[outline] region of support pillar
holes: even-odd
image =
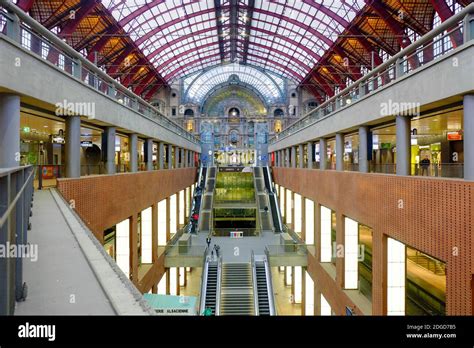
[[[18,167],[20,163],[20,97],[16,95],[4,94],[0,94],[0,168]]]
[[[341,133],[337,133],[336,136],[336,170],[339,171],[343,171],[344,169],[344,135]]]
[[[147,171],[151,171],[154,170],[153,165],[153,139],[146,139],[145,142],[144,154],[145,154],[146,169]]]
[[[321,138],[319,141],[320,168],[320,170],[326,170],[327,168],[327,141],[325,138]]]
[[[173,146],[170,144],[167,145],[168,157],[168,169],[172,169],[173,167]]]
[[[116,174],[115,155],[115,151],[116,127],[106,127],[102,135],[102,141],[103,161],[105,164],[106,174]]]
[[[180,168],[184,168],[186,167],[185,160],[185,150],[184,148],[180,148]]]
[[[309,169],[313,169],[313,160],[314,156],[313,151],[313,142],[308,142],[307,145],[307,168]]]
[[[164,168],[165,150],[165,144],[162,142],[160,142],[158,148],[158,168],[159,170],[163,170]]]
[[[397,175],[408,176],[411,174],[410,166],[411,162],[411,120],[409,117],[398,115],[396,118],[396,142],[397,154],[396,173]]]
[[[302,169],[304,168],[304,157],[303,148],[304,150],[303,144],[301,144],[298,146],[299,158],[299,168]]]
[[[189,167],[189,151],[188,149],[184,149],[183,166],[184,168]]]
[[[474,95],[465,95],[464,98],[464,180],[474,181]]]
[[[65,151],[66,159],[66,177],[71,178],[76,178],[80,177],[80,149],[81,125],[80,116],[68,116],[66,119]]]
[[[285,151],[286,152],[285,155],[285,167],[290,167],[290,152],[291,154],[290,148],[286,148]]]
[[[293,146],[290,148],[291,152],[291,166],[292,168],[296,168],[296,146]]]
[[[138,142],[138,138],[137,134],[134,134],[134,133],[129,135],[129,141],[130,161],[130,172],[137,172],[138,170],[138,158],[137,152]]]
[[[363,126],[359,127],[359,172],[366,173],[369,171],[368,160],[368,127],[366,126]]]
[[[179,158],[180,148],[176,146],[173,146],[173,156],[174,154],[173,163],[174,163],[172,167],[176,169],[179,168]]]

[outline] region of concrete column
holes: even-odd
[[[409,117],[397,115],[396,118],[396,150],[397,148],[396,173],[398,175],[409,176],[411,173],[410,167],[411,161],[411,120]]]
[[[304,150],[303,144],[301,144],[298,146],[299,158],[299,168],[303,169],[304,167],[304,157],[303,148]]]
[[[172,169],[173,167],[173,146],[170,144],[167,145],[168,161],[168,169]]]
[[[336,136],[336,170],[341,171],[345,170],[344,169],[344,135],[341,133],[337,133]]]
[[[158,166],[159,170],[163,170],[164,168],[164,162],[165,150],[164,145],[166,145],[162,142],[160,142],[158,148]]]
[[[0,94],[0,168],[7,168],[19,166],[20,158],[20,97],[16,95],[4,94]]]
[[[174,148],[174,167],[175,169],[179,168],[179,160],[180,148],[176,146],[172,147]]]
[[[147,171],[151,171],[154,170],[153,165],[153,139],[146,139],[145,142],[144,147],[145,145],[144,151],[145,155],[146,169]]]
[[[313,149],[313,142],[308,142],[307,145],[307,167],[308,169],[312,169],[313,167],[313,156],[314,158]]]
[[[319,141],[320,162],[320,170],[323,170],[327,169],[327,141],[325,138],[321,138]]]
[[[366,173],[367,173],[369,169],[368,166],[368,127],[366,126],[362,126],[360,127],[359,128],[359,172]]]
[[[189,151],[188,149],[184,149],[183,166],[184,168],[189,167]]]
[[[296,146],[293,146],[290,148],[291,152],[291,166],[292,168],[296,168],[296,153],[297,149]]]
[[[115,155],[115,151],[116,127],[106,127],[102,135],[102,147],[104,154],[103,160],[105,164],[106,174],[116,174]]]
[[[75,178],[80,177],[80,149],[81,125],[80,116],[68,116],[66,119],[65,150],[66,162],[65,160],[66,168],[66,177],[71,178]]]
[[[182,148],[180,150],[180,162],[181,160],[180,166],[181,168],[185,168],[186,167],[185,154],[185,150],[186,149]]]
[[[464,176],[465,180],[474,181],[474,95],[465,95],[464,98]]]
[[[129,141],[130,161],[130,171],[133,172],[137,172],[138,170],[137,145],[138,147],[138,138],[137,134],[134,134],[134,133],[129,135]]]
[[[286,148],[285,151],[286,152],[285,155],[285,167],[290,167],[290,152],[291,154],[290,148]]]

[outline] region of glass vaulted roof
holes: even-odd
[[[364,0],[178,0],[101,0],[104,4],[154,65],[165,80],[170,81],[222,63],[237,62],[250,65],[273,72],[300,83],[364,5]]]
[[[273,103],[282,101],[285,82],[282,78],[273,74],[264,72],[251,66],[237,64],[233,63],[210,69],[201,73],[196,73],[186,77],[183,82],[186,100],[192,102],[201,103],[206,95],[216,86],[231,83],[247,85],[255,89],[263,98],[265,102]]]

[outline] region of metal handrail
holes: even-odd
[[[31,229],[29,218],[32,213],[32,204],[34,188],[33,185],[35,170],[33,166],[19,166],[21,167],[5,168],[0,169],[1,189],[5,189],[1,199],[2,210],[2,215],[0,218],[0,230],[7,244],[19,246],[27,246],[27,231]],[[12,256],[11,262],[3,262],[5,274],[5,283],[0,289],[0,315],[13,315],[15,311],[15,301],[24,301],[27,295],[27,289],[26,284],[23,280],[23,259],[22,255]]]
[[[267,290],[268,294],[270,309],[270,315],[273,316],[277,315],[274,296],[272,280],[271,268],[266,254],[264,257],[265,273],[266,271]]]
[[[272,178],[270,174],[270,168],[267,166],[268,181],[269,181],[271,189],[272,189],[271,195],[269,195],[269,197],[272,196],[274,200],[276,212],[277,210],[277,216],[279,224],[280,231],[283,231],[283,226],[279,203],[277,193],[274,187],[274,184]]]
[[[184,137],[195,144],[199,143],[194,135],[190,133],[183,127],[167,117],[156,108],[138,95],[128,89],[99,68],[93,63],[84,57],[77,51],[55,35],[41,24],[27,14],[17,6],[10,1],[0,0],[0,4],[4,9],[13,13],[23,22],[20,26],[22,29],[34,34],[40,34],[41,38],[46,40],[56,49],[58,49],[69,58],[77,65],[80,65],[80,69],[84,69],[93,73],[95,77],[99,77],[106,83],[116,89],[120,93],[130,98],[132,105],[134,101],[137,106],[135,110],[131,105],[132,110],[139,112],[143,116],[152,119],[140,111],[140,105],[145,107],[145,111],[154,113],[165,125],[161,124],[166,128],[176,134]],[[14,20],[7,13],[1,11],[6,18],[12,21]],[[110,97],[108,92],[103,94]],[[74,73],[69,75],[74,77]],[[26,27],[23,23],[27,23]]]
[[[452,32],[452,28],[457,25],[459,27],[461,21],[467,18],[474,13],[474,2],[459,12],[448,19],[407,47],[405,48],[358,80],[353,83],[314,109],[305,114],[297,121],[292,124],[278,135],[269,140],[269,144],[273,144],[286,138],[291,135],[292,130],[298,131],[311,125],[323,118],[331,117],[330,115],[341,108],[340,103],[341,97],[346,96],[352,93],[358,92],[360,87],[368,82],[373,78],[378,77],[378,73],[387,73],[386,69],[395,67],[396,74],[394,80],[396,80],[404,75],[398,76],[398,67],[403,61],[405,56],[409,56],[424,44],[429,42],[446,31],[449,31],[443,37],[449,36]],[[311,115],[319,112],[323,111],[323,116],[315,121],[309,119]],[[325,116],[324,112],[329,105],[332,110]],[[374,91],[369,91],[362,96],[362,97],[367,95]]]
[[[216,308],[215,315],[218,316],[220,315],[220,311],[221,293],[222,273],[222,256],[221,254],[218,258],[218,265],[217,278],[216,297]]]
[[[12,201],[8,203],[8,207],[0,219],[0,228],[2,228],[6,221],[7,221],[16,205],[16,204],[21,197],[28,185],[32,184],[32,179],[34,176],[35,171],[33,170],[32,170],[25,181],[21,188]]]
[[[254,301],[255,315],[259,317],[259,307],[258,292],[258,288],[256,272],[256,268],[254,251],[252,248],[251,253],[251,259],[252,277],[253,283]]]
[[[202,276],[201,286],[200,299],[199,315],[203,315],[204,312],[206,308],[205,307],[205,303],[207,288],[207,275],[209,263],[209,260],[207,254],[207,248],[203,259]]]

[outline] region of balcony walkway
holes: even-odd
[[[88,230],[84,228],[75,215],[55,190],[35,191],[34,200],[33,215],[31,219],[32,230],[28,232],[28,242],[38,249],[36,262],[25,258],[23,280],[27,283],[28,291],[26,301],[17,303],[15,315],[103,315],[126,314],[149,314],[140,297],[131,288],[131,283],[112,266],[108,257]]]

